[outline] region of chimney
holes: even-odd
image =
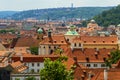
[[[88,80],[91,80],[91,72],[92,71],[88,72]]]
[[[95,52],[95,56],[97,60],[98,58],[98,52]]]
[[[86,76],[87,72],[86,74],[86,70],[83,70],[84,75]]]
[[[104,80],[107,80],[108,72],[107,74],[107,69],[104,69]]]
[[[85,76],[83,75],[81,75],[82,80],[85,80]]]
[[[20,55],[20,61],[23,61],[23,55]]]
[[[110,52],[107,53],[108,57],[110,57]]]

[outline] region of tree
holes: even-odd
[[[15,80],[20,80],[20,78],[15,78]]]
[[[30,50],[32,54],[38,55],[38,47],[30,47]]]
[[[62,63],[67,60],[67,57],[62,57],[61,55],[61,57],[54,61],[50,60],[52,59],[47,58],[45,59],[44,64],[44,68],[40,70],[40,76],[41,80],[73,80],[73,70],[67,70],[64,64]]]
[[[110,53],[110,57],[106,60],[106,66],[111,67],[111,65],[117,63],[120,58],[120,50],[115,50],[117,51],[113,51]]]
[[[36,80],[36,78],[32,76],[30,76],[25,79],[26,80]]]

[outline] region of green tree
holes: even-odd
[[[62,57],[61,55],[61,57],[54,61],[50,60],[52,59],[47,58],[45,59],[44,64],[44,68],[40,70],[40,76],[41,80],[73,80],[73,70],[71,69],[72,70],[67,70],[65,65],[62,63],[67,60],[67,57]]]
[[[20,78],[15,78],[15,80],[20,80]]]
[[[119,21],[120,17],[120,13],[119,15],[120,11],[120,5],[116,6],[118,7],[113,7],[113,8],[107,11],[104,11],[100,14],[94,17],[94,20],[101,26],[108,27],[110,25],[116,25],[120,24],[120,19]]]
[[[30,76],[25,79],[26,80],[36,80],[36,78],[32,76]]]
[[[30,50],[32,54],[38,55],[38,47],[30,47]]]
[[[106,66],[111,67],[111,65],[117,63],[118,61],[119,59],[120,61],[120,50],[114,50],[116,51],[112,51],[110,54],[110,56],[106,61]]]

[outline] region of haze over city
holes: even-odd
[[[33,9],[37,9],[52,8],[66,7],[70,7],[71,5],[72,2],[74,7],[79,7],[94,6],[117,6],[120,2],[120,0],[63,0],[65,1],[61,0],[33,0],[35,1],[31,0],[1,0],[0,3],[0,11],[5,11],[9,10],[10,12],[10,10],[17,11],[28,10]]]

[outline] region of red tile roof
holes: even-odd
[[[50,58],[51,60],[55,60],[60,56],[56,55],[34,55],[27,53],[17,53],[19,54],[15,54],[12,58],[13,61],[22,61],[23,63],[26,62],[44,62],[45,57],[46,58]],[[23,60],[20,59],[22,56]]]
[[[68,49],[65,53],[67,56],[73,58],[73,57],[77,57],[79,63],[80,62],[87,62],[87,57],[89,60],[89,62],[105,62],[103,61],[109,57],[108,53],[111,53],[109,52],[113,50],[111,49],[112,50],[108,49],[101,49],[98,51],[97,51],[94,49],[84,49],[83,51],[80,49],[72,49],[74,50]]]
[[[33,38],[29,36],[30,37],[26,36],[24,37],[20,37],[17,41],[15,45],[15,47],[26,47],[35,46],[39,46],[39,40]]]
[[[43,41],[40,42],[40,44],[48,44],[57,45],[55,44],[66,45],[67,44],[65,39],[64,35],[54,35],[52,36],[50,37],[52,38],[46,37],[44,38]]]
[[[73,38],[73,42],[80,42],[85,43],[88,44],[86,43],[97,44],[117,44],[118,38],[117,36],[110,36],[106,37],[100,36],[81,36],[78,38],[77,36],[74,40]]]

